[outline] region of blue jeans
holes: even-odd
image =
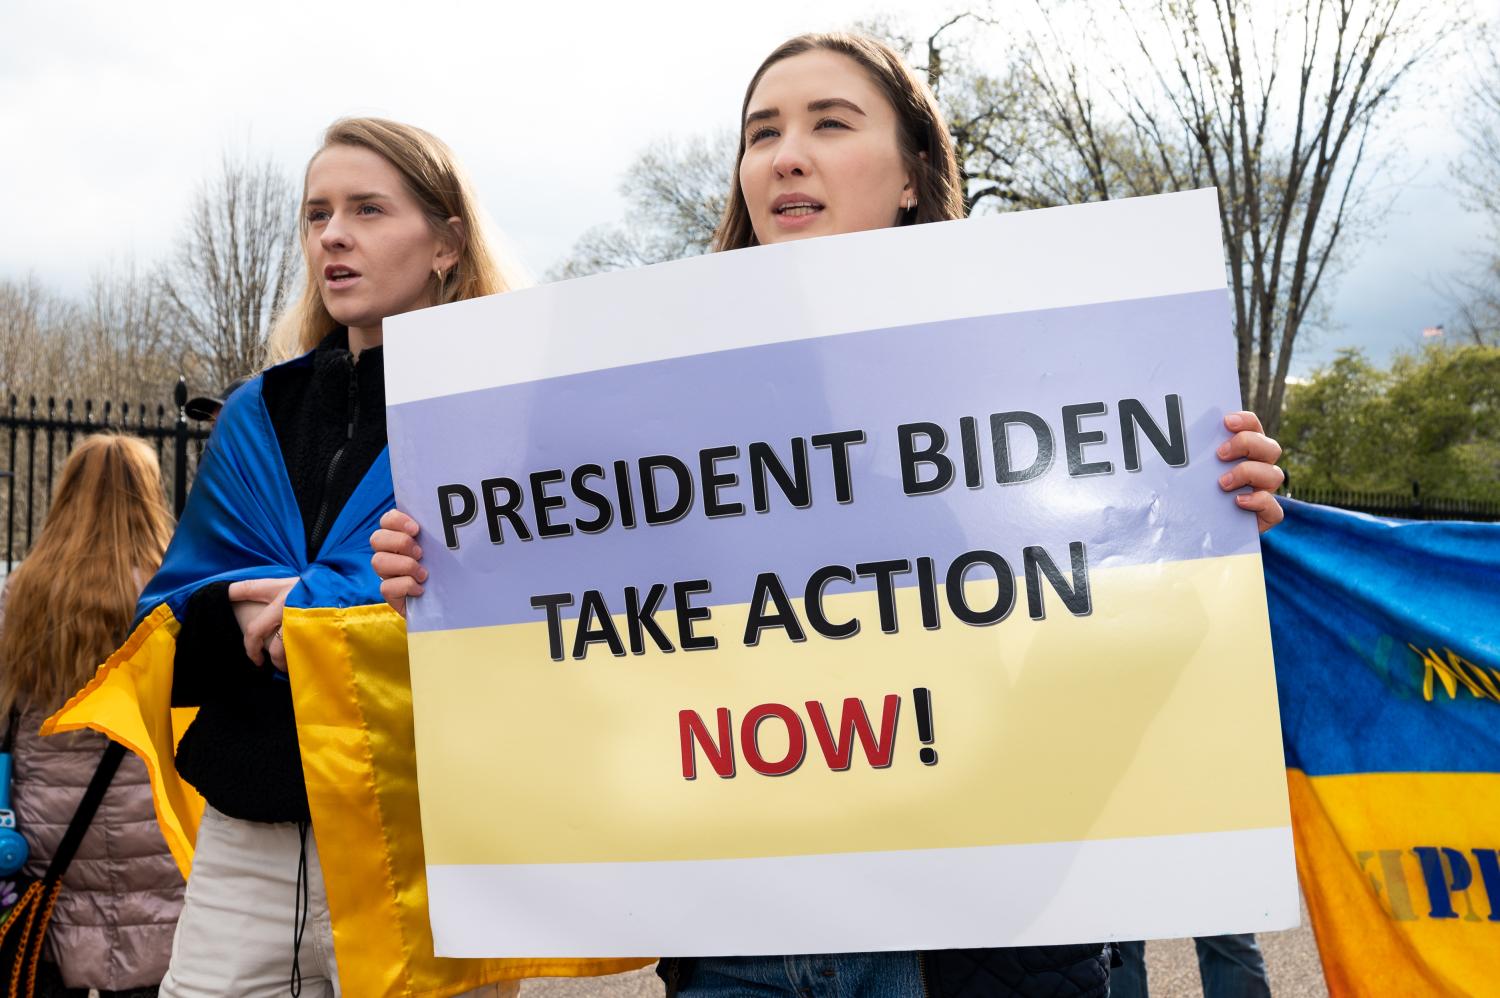
[[[1269,998],[1270,994],[1264,962],[1253,934],[1196,937],[1195,941],[1204,998]],[[1111,998],[1149,998],[1143,941],[1120,943],[1120,953],[1123,963],[1111,975]]]
[[[678,994],[684,998],[862,998],[922,998],[923,991],[916,952],[881,952],[869,953],[790,956],[710,957],[680,959],[684,980]]]

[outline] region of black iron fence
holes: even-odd
[[[1411,492],[1376,492],[1322,489],[1303,489],[1289,490],[1288,494],[1297,499],[1321,505],[1329,505],[1385,517],[1418,520],[1463,520],[1487,522],[1500,521],[1500,500],[1460,499],[1422,496],[1418,487],[1414,486]]]
[[[8,404],[0,413],[0,484],[4,491],[4,563],[6,572],[28,552],[45,516],[53,489],[54,479],[76,440],[93,432],[108,430],[136,435],[154,445],[162,467],[163,483],[175,511],[180,515],[210,427],[205,424],[191,425],[183,408],[188,396],[185,380],[180,379],[174,390],[171,404],[101,404],[85,398],[80,406],[68,399],[8,396]]]

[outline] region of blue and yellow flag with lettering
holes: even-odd
[[[147,763],[163,835],[186,876],[204,801],[175,772],[174,747],[195,711],[170,708],[176,634],[185,603],[195,590],[214,581],[297,576],[300,580],[287,599],[283,630],[307,792],[326,885],[342,988],[346,994],[364,996],[443,996],[491,982],[530,976],[574,976],[609,973],[640,966],[643,960],[450,960],[433,957],[417,794],[412,711],[404,622],[381,601],[367,541],[382,514],[394,506],[388,453],[382,451],[332,525],[320,551],[306,552],[303,523],[257,377],[228,399],[203,458],[189,502],[162,565],[143,593],[131,637],[44,727],[44,734],[91,727],[126,745]],[[309,354],[290,363],[309,363]]]
[[[1285,524],[1264,537],[1264,558],[1299,869],[1330,990],[1334,996],[1500,995],[1500,614],[1500,524],[1394,521],[1288,500]]]

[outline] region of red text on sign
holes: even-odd
[[[809,742],[807,730],[810,726],[813,740],[830,771],[846,771],[852,766],[857,742],[869,767],[880,770],[891,765],[901,698],[893,693],[883,699],[878,733],[872,723],[861,698],[845,698],[836,729],[830,722],[821,701],[805,701],[806,722],[793,707],[775,703],[761,704],[745,712],[739,724],[739,754],[752,771],[764,776],[781,776],[794,772],[804,762]],[[716,709],[713,730],[696,711],[684,709],[679,712],[679,730],[683,779],[696,780],[699,752],[716,775],[725,779],[736,776],[736,752],[733,720],[729,708]],[[786,748],[768,758],[762,750],[761,730],[767,725],[782,729]]]

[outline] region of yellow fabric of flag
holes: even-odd
[[[42,725],[42,735],[92,728],[121,743],[143,760],[148,771],[157,819],[167,844],[184,878],[190,870],[195,837],[204,807],[203,798],[177,775],[174,748],[197,713],[196,708],[171,708],[172,669],[179,625],[169,606],[163,602],[139,623],[127,641],[98,669],[93,679]]]
[[[385,605],[347,608],[287,609],[283,634],[289,658],[320,663],[318,669],[293,671],[293,695],[309,801],[328,890],[340,973],[348,993],[362,995],[446,995],[456,983],[470,989],[488,981],[538,976],[582,976],[615,973],[647,965],[646,959],[453,960],[433,957],[418,802],[412,706],[404,621]],[[397,951],[405,957],[398,963],[376,957]],[[457,979],[454,967],[468,968]]]
[[[403,621],[387,606],[287,609],[284,630],[305,780],[328,898],[341,985],[346,994],[372,998],[442,998],[493,982],[538,976],[591,976],[632,970],[650,963],[648,959],[443,959],[433,956],[417,795],[411,698]],[[91,728],[119,741],[146,762],[162,832],[184,876],[189,874],[203,799],[177,775],[173,750],[196,711],[170,707],[173,665],[179,624],[165,602],[145,617],[125,644],[97,671],[92,681],[44,724],[43,734]]]

